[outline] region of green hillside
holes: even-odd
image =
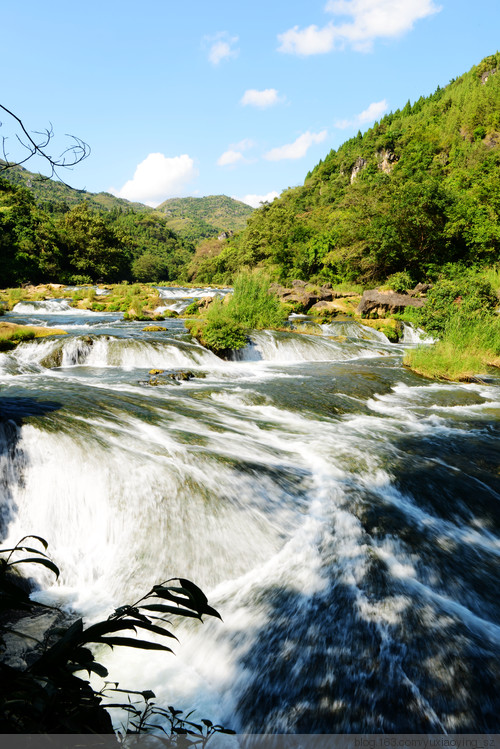
[[[127,210],[132,209],[137,212],[151,212],[153,209],[140,203],[131,202],[124,199],[118,198],[107,192],[93,193],[83,190],[77,190],[61,182],[50,179],[45,179],[21,166],[14,166],[1,172],[2,177],[17,186],[27,188],[39,204],[43,204],[45,209],[52,211],[61,209],[61,204],[71,207],[82,202],[87,202],[90,207],[98,211],[116,209]],[[6,162],[0,161],[0,166]]]
[[[145,205],[116,197],[108,192],[92,193],[85,190],[77,190],[63,183],[50,179],[41,179],[40,176],[20,166],[15,166],[2,172],[1,176],[14,185],[28,189],[32,194],[37,204],[50,212],[58,212],[65,206],[70,208],[85,201],[91,209],[99,212],[112,211],[143,213],[159,212],[169,228],[185,240],[196,245],[202,240],[216,236],[222,232],[233,233],[244,229],[253,209],[246,204],[223,195],[201,197],[174,198],[165,201],[155,209]],[[5,162],[0,161],[0,166]]]
[[[478,66],[427,97],[423,97],[384,117],[365,133],[350,139],[336,151],[331,151],[305,179],[304,185],[290,189],[272,203],[254,211],[245,230],[222,245],[219,253],[195,258],[191,272],[198,281],[228,282],[242,268],[265,267],[277,280],[288,281],[296,277],[337,282],[356,279],[370,284],[405,270],[414,281],[435,277],[446,264],[455,263],[486,265],[499,260],[500,250],[500,57],[498,53],[484,59]]]
[[[179,234],[197,244],[200,240],[216,236],[222,232],[236,232],[245,228],[248,219],[254,209],[246,204],[223,195],[200,197],[173,198],[165,201],[155,209],[163,213],[172,229]]]

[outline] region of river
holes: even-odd
[[[50,572],[33,569],[41,586],[37,596],[83,615],[90,621],[107,616],[117,606],[135,601],[154,584],[175,576],[188,577],[202,587],[224,620],[178,624],[176,656],[118,648],[101,656],[120,687],[154,690],[160,703],[198,709],[198,713],[245,733],[500,732],[499,646],[500,580],[500,380],[485,385],[432,383],[402,368],[402,353],[418,337],[408,329],[406,343],[390,344],[384,336],[350,321],[315,327],[316,335],[265,331],[251,335],[252,343],[233,361],[223,361],[191,340],[181,319],[166,319],[163,332],[143,332],[144,323],[122,321],[120,313],[83,313],[55,300],[21,305],[4,319],[25,323],[53,325],[68,331],[68,336],[23,342],[14,352],[0,354],[0,451],[1,521],[9,542],[33,532],[48,539],[50,555],[62,570],[57,584]],[[149,369],[189,370],[196,376],[187,381],[149,385]]]

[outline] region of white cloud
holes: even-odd
[[[222,166],[232,166],[239,162],[243,162],[248,163],[248,159],[244,158],[243,152],[254,147],[255,143],[250,139],[244,139],[239,142],[230,145],[227,151],[222,154],[217,161],[217,165]]]
[[[221,166],[234,165],[240,161],[244,160],[244,155],[239,151],[229,149],[221,155],[217,161],[217,165]]]
[[[261,203],[268,202],[272,202],[275,198],[279,197],[279,192],[273,191],[263,195],[249,194],[242,198],[235,198],[236,200],[240,200],[245,203],[257,209]]]
[[[363,123],[372,122],[376,120],[383,114],[387,111],[387,102],[385,98],[382,101],[376,102],[371,103],[365,110],[358,115],[358,122]]]
[[[235,46],[239,40],[238,36],[231,36],[226,32],[219,32],[214,36],[205,38],[205,41],[210,44],[208,55],[209,61],[215,66],[219,64],[222,60],[227,59],[236,58],[239,53],[239,49]]]
[[[293,143],[272,149],[263,156],[270,161],[277,161],[287,159],[298,159],[304,157],[311,146],[323,142],[327,136],[327,131],[325,130],[318,133],[312,133],[308,131],[299,136]]]
[[[113,194],[128,200],[141,202],[154,207],[167,198],[177,194],[192,180],[196,177],[198,173],[194,166],[194,160],[186,154],[169,158],[160,153],[151,153],[137,166],[133,178],[127,181],[120,190],[110,189]]]
[[[319,29],[316,25],[312,25],[302,30],[297,26],[277,36],[281,44],[277,50],[286,53],[295,54],[303,56],[326,53],[333,49],[335,38],[335,29],[331,23],[322,29]]]
[[[244,139],[234,144],[230,144],[230,148],[237,150],[243,151],[248,150],[254,147],[256,144],[253,140],[249,139]]]
[[[280,42],[279,51],[305,56],[330,52],[335,47],[342,47],[348,44],[358,51],[366,51],[370,50],[376,38],[395,38],[411,30],[416,22],[440,11],[441,7],[436,5],[434,0],[328,0],[325,10],[335,16],[349,20],[337,23],[332,21],[322,28],[313,25],[301,30],[297,26],[277,36]]]
[[[386,99],[380,100],[382,101],[372,103],[362,112],[350,120],[346,119],[335,122],[335,127],[341,129],[345,129],[349,127],[359,126],[365,124],[373,122],[381,117],[386,112],[388,107]]]
[[[244,106],[248,106],[248,105],[260,108],[267,108],[276,104],[283,100],[283,98],[279,97],[277,89],[270,89],[261,90],[251,89],[245,91],[240,103]]]

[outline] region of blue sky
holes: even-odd
[[[357,132],[367,128],[386,111],[394,110],[444,85],[499,48],[500,0],[341,0],[255,0],[251,2],[152,0],[146,3],[111,0],[89,0],[81,4],[47,0],[3,0],[0,103],[14,111],[32,131],[52,123],[56,135],[52,151],[63,148],[65,132],[75,134],[91,145],[91,156],[64,177],[70,185],[96,192],[103,190],[153,205],[172,196],[224,194],[255,204],[303,181],[307,172],[332,149]],[[0,116],[7,149],[13,159],[17,156],[14,127],[7,116]],[[26,167],[42,170],[42,166],[31,161]]]

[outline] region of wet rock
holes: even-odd
[[[61,366],[63,357],[63,353],[62,348],[57,348],[49,354],[40,360],[40,365],[47,368],[53,368]]]
[[[206,374],[201,372],[195,373],[190,370],[178,370],[167,372],[160,369],[151,369],[148,374],[153,375],[149,380],[139,381],[139,384],[151,386],[166,385],[179,385],[183,381],[188,381],[195,378],[205,378]]]

